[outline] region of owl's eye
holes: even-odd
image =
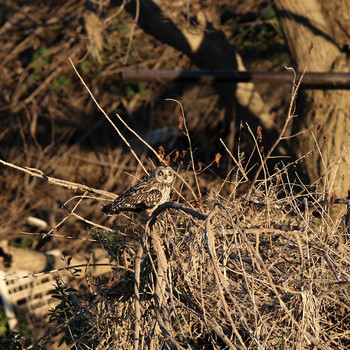
[[[160,171],[159,174],[161,176],[165,175],[164,174],[163,171]]]
[[[169,170],[168,175],[169,176],[173,175],[172,174]]]

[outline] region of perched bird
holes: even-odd
[[[101,207],[103,213],[110,215],[117,214],[121,212],[137,212],[141,213],[144,212],[149,215],[159,205],[170,200],[171,187],[174,180],[174,171],[172,168],[165,166],[157,167],[148,178],[125,191],[112,203]]]

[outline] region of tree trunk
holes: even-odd
[[[345,196],[350,187],[350,154],[348,145],[350,129],[350,90],[305,90],[303,94],[306,107],[298,117],[298,130],[311,128],[311,131],[302,134],[297,145],[297,155],[305,155],[308,151],[313,150],[312,156],[305,161],[304,166],[307,174],[313,182],[323,175],[322,183],[330,195],[335,194],[339,196]],[[281,25],[291,52],[296,63],[296,69],[302,71],[305,67],[309,54],[309,48],[312,41],[313,46],[307,71],[326,71],[349,71],[350,64],[348,40],[349,36],[349,15],[350,7],[348,1],[296,0],[275,0]],[[317,132],[317,124],[322,124],[322,130]]]

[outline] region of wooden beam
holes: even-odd
[[[248,82],[274,84],[280,84],[282,83],[291,84],[293,79],[293,75],[292,71],[280,72],[254,71],[215,70],[184,70],[180,71],[172,70],[153,70],[138,69],[134,70],[125,70],[119,73],[120,79],[124,81],[145,81],[152,82],[156,81],[163,82],[207,82],[211,83],[215,81],[220,82]],[[301,85],[307,88],[334,89],[350,89],[350,73],[346,72],[307,72],[304,76]],[[297,72],[297,79],[301,77],[301,73]]]

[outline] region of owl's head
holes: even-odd
[[[162,183],[171,184],[174,180],[174,171],[171,167],[163,166],[159,166],[154,172],[154,176],[158,182]]]

